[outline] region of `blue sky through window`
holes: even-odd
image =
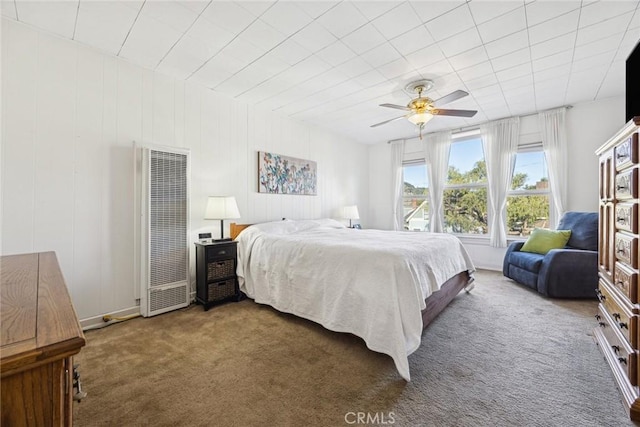
[[[483,159],[483,150],[480,138],[475,138],[451,144],[449,164],[454,166],[463,173],[471,170],[477,161]],[[527,173],[526,185],[533,185],[542,178],[549,178],[543,151],[518,153],[514,171],[514,175],[518,173]],[[412,184],[417,187],[425,187],[427,183],[426,173],[424,165],[408,165],[404,167],[404,181]]]

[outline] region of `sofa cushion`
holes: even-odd
[[[509,255],[509,263],[527,271],[532,272],[537,274],[541,267],[544,255],[539,254],[535,253],[523,252],[514,252]]]
[[[598,212],[567,212],[561,219],[557,229],[570,229],[572,232],[569,240],[567,246],[578,249],[597,251],[598,247]]]
[[[535,228],[521,249],[521,251],[526,252],[538,253],[543,255],[553,249],[560,249],[565,247],[571,235],[571,230],[551,230],[539,228]]]

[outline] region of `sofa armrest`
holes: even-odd
[[[517,252],[521,249],[525,242],[526,241],[513,241],[508,247],[503,260],[503,275],[509,278],[508,273],[509,257],[512,252]]]
[[[546,254],[539,273],[537,287],[539,292],[547,296],[565,298],[596,298],[596,289],[598,285],[598,257],[596,251],[572,249],[553,249]]]

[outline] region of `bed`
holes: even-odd
[[[238,264],[237,271],[240,290],[257,303],[267,304],[278,310],[314,321],[333,331],[351,333],[363,339],[369,349],[391,356],[400,375],[406,380],[410,380],[408,356],[420,346],[422,331],[463,288],[470,290],[475,269],[471,260],[458,238],[449,234],[433,233],[399,232],[380,230],[357,230],[331,219],[315,220],[285,220],[251,225],[231,224],[231,237],[238,241]]]

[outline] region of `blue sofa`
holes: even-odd
[[[517,282],[529,287],[546,296],[557,298],[596,298],[596,289],[598,285],[598,214],[594,212],[568,212],[562,217],[557,230],[572,230],[571,236],[564,249],[553,249],[545,255],[520,251],[524,243],[523,241],[514,242],[510,244],[505,255],[503,265],[503,275]]]

